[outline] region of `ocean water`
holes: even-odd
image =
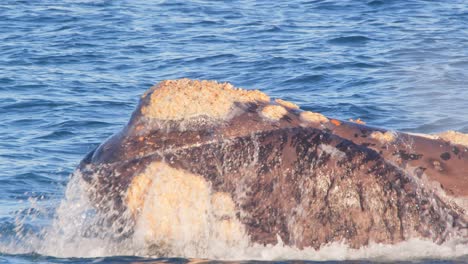
[[[316,111],[338,119],[361,118],[369,125],[411,132],[433,133],[448,130],[468,131],[468,0],[436,1],[408,0],[231,1],[65,0],[59,1],[45,0],[39,1],[1,0],[0,5],[0,263],[89,263],[156,263],[197,261],[184,258],[155,259],[150,257],[126,256],[99,249],[106,241],[91,244],[96,254],[76,247],[73,240],[59,232],[44,240],[44,230],[49,230],[58,214],[65,215],[67,229],[79,229],[74,224],[75,218],[84,217],[73,213],[74,206],[59,209],[73,170],[85,155],[126,123],[141,94],[153,84],[165,79],[188,78],[228,81],[239,87],[260,89],[271,96],[294,101],[304,109]],[[392,256],[403,262],[444,263],[468,263],[464,249],[456,246],[437,247],[416,241],[411,243],[388,248],[377,246],[356,253],[338,245],[318,252],[300,252],[282,247],[263,248],[238,259],[246,262],[251,259],[291,261],[298,258],[307,261],[345,261],[351,259],[363,262],[383,261]]]

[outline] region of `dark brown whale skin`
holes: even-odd
[[[375,131],[381,132],[385,130],[345,121],[325,122],[305,122],[300,119],[300,110],[290,108],[280,120],[273,122],[262,117],[259,113],[264,103],[242,105],[244,112],[227,121],[198,125],[183,130],[177,129],[177,122],[165,122],[163,127],[159,122],[146,118],[141,114],[141,102],[126,127],[85,157],[78,168],[83,178],[92,185],[89,194],[98,209],[102,211],[115,211],[114,215],[107,215],[109,221],[115,221],[126,207],[125,193],[134,178],[152,163],[163,162],[174,168],[200,175],[210,183],[214,191],[230,193],[236,207],[238,220],[245,226],[250,242],[261,244],[277,244],[277,235],[287,245],[299,248],[310,247],[318,248],[330,242],[345,241],[352,247],[357,248],[372,242],[392,244],[413,238],[430,239],[440,244],[454,237],[468,239],[466,207],[457,201],[466,199],[468,195],[468,148],[441,140],[428,139],[420,136],[398,133],[393,142],[382,142],[370,136]],[[130,219],[125,225],[134,224]]]

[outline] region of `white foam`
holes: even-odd
[[[447,242],[442,245],[438,245],[430,241],[418,239],[411,239],[394,245],[371,243],[368,246],[357,249],[352,249],[344,243],[334,243],[323,246],[318,250],[312,248],[298,249],[285,246],[281,243],[274,246],[262,246],[256,245],[247,249],[243,256],[239,259],[272,260],[286,260],[286,259],[323,261],[328,260],[356,260],[360,259],[387,260],[410,260],[426,258],[440,259],[455,258],[468,255],[468,248],[459,241],[454,241]]]

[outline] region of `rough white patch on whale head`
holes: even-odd
[[[382,143],[387,144],[394,142],[396,138],[396,133],[391,131],[387,131],[383,133],[379,131],[375,131],[370,134],[370,137],[379,141]]]
[[[443,132],[435,135],[438,137],[442,139],[450,142],[453,144],[457,144],[462,145],[468,147],[468,134],[466,134],[459,132],[450,130],[445,132]]]
[[[219,120],[228,119],[233,116],[233,112],[238,108],[236,104],[257,103],[261,102],[267,103],[271,100],[267,95],[257,90],[246,90],[235,88],[230,83],[219,83],[215,81],[180,79],[181,80],[166,80],[151,88],[142,97],[142,103],[141,112],[143,116],[160,120],[166,120],[177,121],[199,117],[206,117]]]
[[[278,121],[286,115],[288,111],[282,106],[278,105],[267,105],[262,109],[260,113],[262,117],[263,117],[270,121]]]
[[[128,190],[126,203],[136,219],[135,235],[136,243],[146,247],[150,253],[163,256],[179,256],[194,257],[206,255],[209,249],[213,247],[220,247],[227,250],[234,246],[245,246],[248,240],[245,234],[244,227],[236,217],[236,208],[230,194],[212,191],[210,183],[201,176],[173,168],[164,163],[156,162],[149,165],[145,171],[134,178]]]
[[[322,114],[308,111],[304,111],[300,113],[300,118],[303,122],[310,123],[325,123],[329,121],[329,119],[323,115]]]
[[[280,99],[275,99],[275,102],[280,105],[287,108],[292,109],[299,109],[299,106],[296,104],[295,103]]]

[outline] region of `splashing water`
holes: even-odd
[[[262,245],[249,243],[247,236],[240,234],[232,243],[224,243],[215,236],[200,237],[190,218],[179,208],[174,208],[171,216],[180,218],[185,215],[185,220],[178,222],[182,227],[178,229],[182,234],[178,234],[178,240],[166,239],[163,250],[161,243],[156,246],[147,240],[148,232],[147,227],[141,223],[136,225],[134,232],[126,236],[115,236],[119,233],[124,233],[129,230],[122,230],[122,225],[103,225],[104,215],[100,214],[93,206],[88,196],[91,187],[77,172],[71,178],[65,192],[65,197],[57,208],[55,216],[51,224],[36,232],[27,229],[25,224],[39,218],[44,212],[34,199],[30,199],[30,207],[27,211],[26,216],[16,218],[14,239],[4,240],[0,243],[0,251],[4,254],[37,254],[62,258],[80,257],[89,258],[112,256],[175,257],[196,258],[226,260],[315,260],[319,261],[330,260],[345,260],[372,259],[381,261],[427,259],[450,259],[468,256],[468,249],[465,242],[455,238],[440,245],[427,240],[412,239],[393,245],[371,243],[367,246],[357,249],[350,248],[345,242],[326,244],[318,250],[311,248],[300,249],[284,245],[278,235],[276,245]],[[202,225],[207,228],[206,233],[214,234],[216,226],[212,224],[213,211],[207,210],[204,216],[199,217],[207,222]],[[195,206],[204,207],[203,203],[207,203],[207,199],[194,200]],[[165,253],[170,252],[169,255],[160,255]]]

